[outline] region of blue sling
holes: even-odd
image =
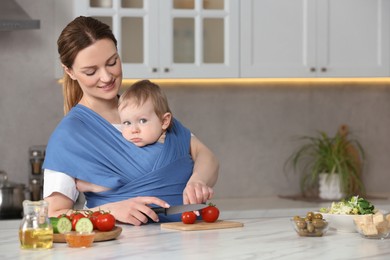
[[[123,138],[120,132],[111,124],[99,115],[85,106],[77,105],[64,117],[51,136],[48,143],[43,168],[65,173],[75,178],[109,188],[110,190],[96,193],[90,192],[85,193],[88,208],[92,208],[110,202],[118,201],[139,196],[154,196],[164,200],[171,205],[183,204],[183,191],[192,173],[193,167],[193,162],[190,155],[190,146],[191,132],[178,121],[174,119],[173,127],[167,132],[164,144],[158,143],[140,148]],[[179,214],[166,217],[159,215],[160,221],[180,221]]]

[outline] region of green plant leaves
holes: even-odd
[[[300,183],[302,192],[316,187],[320,173],[336,174],[340,175],[343,193],[350,197],[356,189],[363,191],[364,187],[360,177],[361,165],[365,157],[363,149],[360,143],[355,139],[347,139],[347,136],[340,135],[339,133],[332,137],[328,136],[325,132],[318,132],[317,136],[303,136],[298,140],[304,143],[287,159],[285,165],[292,165],[294,172],[299,172],[301,176],[301,181]],[[350,153],[351,145],[357,150],[359,158]]]

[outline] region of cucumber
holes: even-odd
[[[80,218],[77,222],[75,226],[75,230],[79,232],[92,232],[93,230],[93,225],[92,221],[88,218]]]
[[[57,233],[63,234],[63,233],[71,231],[72,227],[71,221],[68,218],[64,217],[59,218],[55,217],[51,217],[50,220],[51,224],[53,228],[53,233],[59,234]]]
[[[50,218],[50,222],[53,228],[53,233],[59,233],[58,230],[57,226],[58,224],[59,219],[56,217],[50,217],[49,220]]]
[[[63,234],[72,230],[72,224],[70,220],[66,217],[62,217],[58,219],[57,227],[58,233]]]

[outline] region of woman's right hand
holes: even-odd
[[[147,205],[153,204],[165,208],[169,208],[169,204],[162,200],[156,197],[136,197],[125,200],[116,202],[108,203],[98,207],[102,210],[108,211],[115,216],[116,220],[125,223],[131,224],[137,226],[144,224],[148,222],[148,217],[155,222],[159,221],[158,215]]]

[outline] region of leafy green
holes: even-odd
[[[373,204],[367,200],[358,196],[353,196],[348,200],[344,200],[337,202],[332,202],[330,208],[322,208],[321,207],[320,212],[324,213],[337,214],[361,215],[370,214],[374,214],[375,212],[375,208]]]

